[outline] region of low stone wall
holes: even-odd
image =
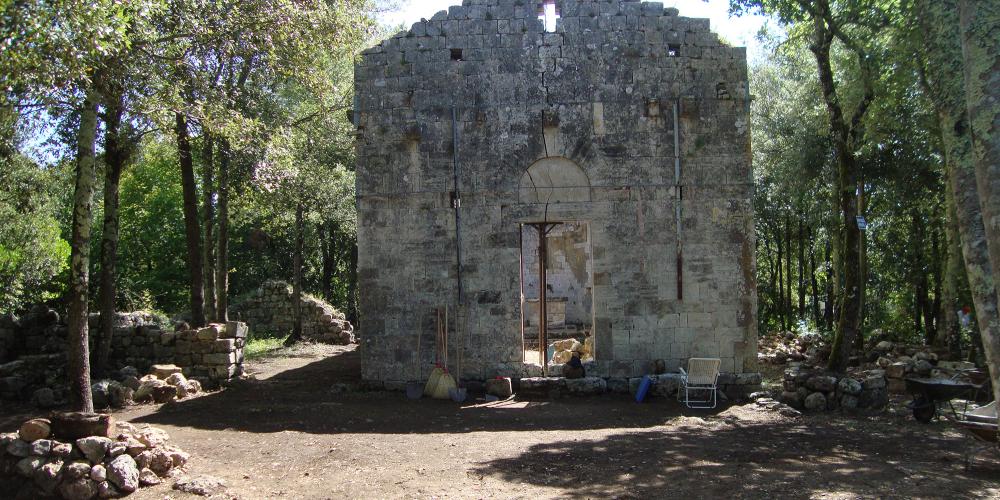
[[[784,389],[780,398],[781,402],[800,410],[819,411],[870,409],[882,409],[888,404],[888,389],[885,370],[870,370],[849,374],[837,374],[824,371],[792,366],[784,374]]]
[[[197,379],[208,388],[242,374],[243,351],[247,330],[246,323],[234,322],[211,325],[206,328],[176,332],[167,330],[155,316],[142,312],[115,314],[110,362],[112,368],[133,367],[139,373],[145,373],[155,364],[175,364],[181,367],[185,376]],[[20,318],[6,317],[0,319],[0,337],[14,341],[4,340],[5,359],[0,364],[0,400],[31,401],[41,407],[53,407],[66,400],[68,384],[66,369],[67,330],[57,312],[43,306],[37,306]],[[100,321],[99,315],[92,314],[89,321],[91,352],[95,352]]]
[[[628,394],[635,395],[642,381],[642,377],[633,377],[629,378],[589,376],[584,378],[572,379],[549,377],[530,377],[522,378],[517,381],[517,394],[526,398],[539,397],[548,398],[563,395],[595,395],[607,393]],[[760,389],[763,380],[759,373],[736,374],[724,373],[719,376],[718,384],[720,393],[730,400],[742,400],[749,394]],[[667,373],[656,375],[648,375],[652,382],[648,395],[649,397],[675,399],[682,385],[681,373]]]
[[[231,308],[232,315],[245,322],[255,332],[264,332],[282,335],[290,334],[294,325],[294,313],[292,287],[287,283],[280,281],[268,281],[246,299]],[[309,296],[303,295],[301,301],[302,324],[303,336],[307,339],[329,344],[346,345],[355,342],[353,326],[346,319],[344,314],[325,301]]]

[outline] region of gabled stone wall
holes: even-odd
[[[592,254],[595,363],[587,372],[599,377],[630,378],[648,373],[653,360],[663,359],[669,371],[685,365],[688,357],[720,357],[723,372],[742,373],[756,371],[756,301],[746,51],[722,44],[704,19],[688,19],[659,3],[602,0],[556,1],[560,16],[556,32],[545,32],[537,14],[540,2],[513,0],[467,0],[364,52],[356,65],[357,187],[359,258],[358,266],[364,379],[389,382],[425,377],[433,365],[436,309],[450,306],[450,360],[462,359],[462,379],[525,375],[534,371],[523,361],[520,261],[521,224],[545,221],[587,222]]]

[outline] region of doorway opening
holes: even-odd
[[[590,228],[588,222],[576,221],[529,223],[521,224],[521,287],[523,362],[536,363],[545,367],[567,363],[575,354],[584,362],[594,359],[595,339],[593,333],[594,302],[593,285],[593,265]],[[546,319],[543,328],[541,319],[544,315]],[[540,258],[544,259],[544,266],[540,266]]]

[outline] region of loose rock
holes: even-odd
[[[98,487],[96,483],[88,478],[82,478],[69,481],[65,481],[59,486],[59,491],[63,499],[68,500],[89,500],[95,497],[98,493]]]
[[[102,462],[112,441],[107,437],[93,437],[81,438],[76,441],[76,445],[92,464],[97,464]]]
[[[39,439],[47,439],[51,434],[51,426],[49,420],[39,418],[26,421],[21,426],[18,432],[19,437],[23,440],[28,442],[32,442]]]
[[[107,465],[107,472],[108,480],[118,489],[125,493],[130,493],[136,490],[139,485],[139,471],[133,458],[126,454],[117,457]]]
[[[806,409],[811,410],[821,410],[826,408],[827,402],[826,398],[823,394],[819,392],[815,392],[806,397],[804,401],[804,405]]]
[[[208,496],[217,492],[225,487],[225,482],[218,478],[211,476],[201,476],[196,478],[185,478],[178,481],[173,487],[173,489],[187,493],[203,496]]]
[[[139,481],[140,485],[145,486],[150,486],[160,484],[161,480],[160,479],[155,472],[147,468],[144,468],[139,473]]]

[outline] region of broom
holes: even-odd
[[[440,309],[435,309],[436,315],[436,323],[435,358],[436,364],[429,377],[424,389],[424,394],[433,397],[435,393],[439,380],[444,373],[440,363],[441,357],[440,346],[442,342],[441,313]]]
[[[448,371],[448,309],[446,305],[445,309],[443,335],[444,352],[443,350],[444,366],[443,370],[437,381],[436,387],[433,390],[432,397],[436,399],[450,399],[449,390],[457,387],[454,379]]]

